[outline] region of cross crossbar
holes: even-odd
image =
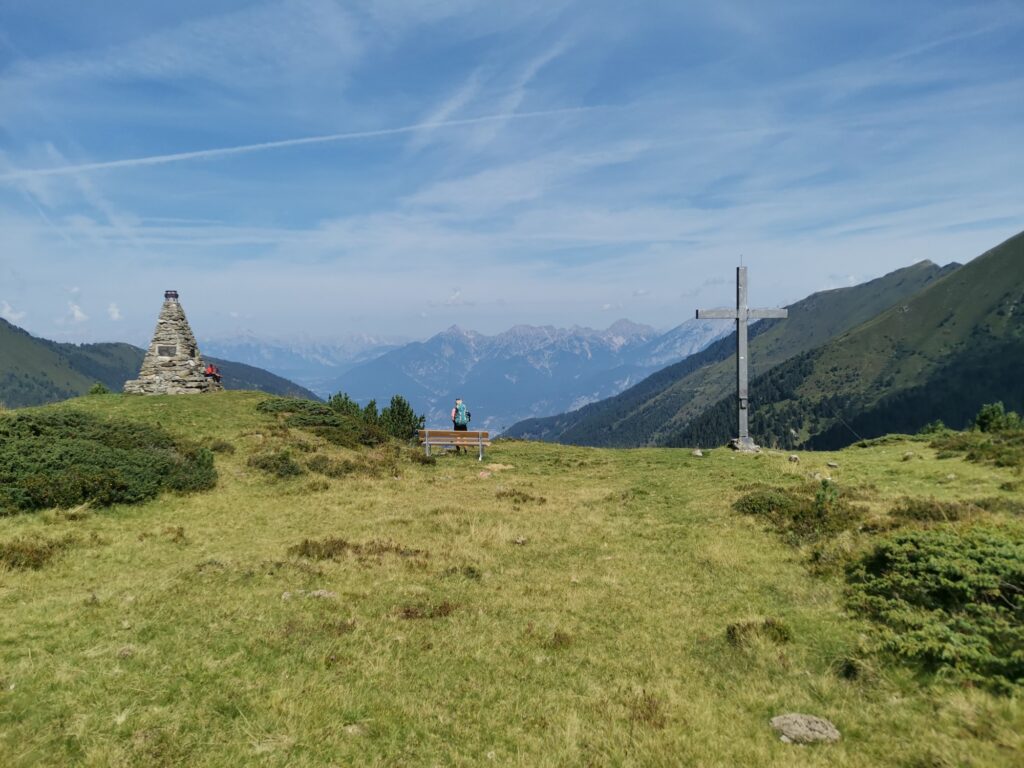
[[[696,310],[696,319],[711,320],[715,319],[736,321],[737,330],[737,395],[739,407],[737,448],[744,450],[756,450],[757,446],[749,436],[748,368],[748,336],[747,321],[759,319],[785,319],[789,312],[785,309],[750,309],[747,305],[747,267],[737,267],[737,304],[735,309],[726,309]]]

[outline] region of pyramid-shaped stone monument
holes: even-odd
[[[165,291],[165,298],[151,343],[144,358],[138,378],[125,383],[123,392],[134,394],[192,394],[223,390],[222,386],[215,378],[204,375],[205,367],[196,341],[179,300],[178,291]]]

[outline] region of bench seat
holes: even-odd
[[[482,461],[484,453],[484,448],[490,446],[489,432],[483,431],[473,431],[430,429],[421,429],[418,433],[420,443],[424,445],[425,452],[429,457],[432,446],[471,448],[477,448],[479,452],[478,460]]]

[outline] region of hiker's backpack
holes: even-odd
[[[470,417],[465,404],[461,403],[456,407],[455,420],[455,424],[459,426],[464,426],[468,424]]]

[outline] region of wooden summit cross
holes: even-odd
[[[737,306],[735,310],[731,309],[697,310],[696,315],[697,319],[726,319],[735,320],[737,328],[737,384],[738,406],[738,438],[731,443],[738,451],[755,451],[759,448],[749,436],[748,370],[748,334],[747,321],[753,319],[788,318],[788,311],[784,309],[748,309],[747,268],[742,266],[737,268]]]

